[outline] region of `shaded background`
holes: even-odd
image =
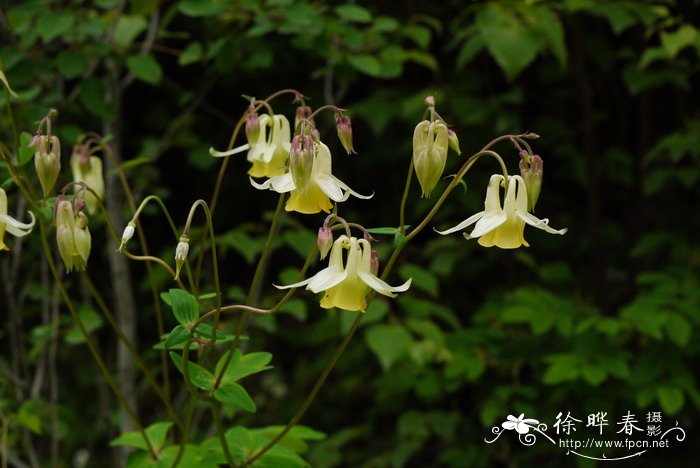
[[[510,414],[523,414],[551,425],[560,411],[578,417],[584,435],[586,414],[607,411],[610,425],[605,432],[614,440],[621,417],[631,410],[645,429],[647,411],[662,411],[664,428],[677,422],[687,431],[686,441],[644,454],[642,464],[688,462],[698,441],[697,335],[700,319],[698,268],[700,125],[698,107],[699,1],[352,2],[271,0],[95,1],[0,1],[0,62],[19,98],[13,101],[19,129],[30,133],[49,107],[60,110],[55,126],[62,140],[65,166],[73,140],[84,130],[110,134],[140,200],[151,193],[162,195],[180,225],[194,199],[210,199],[220,162],[209,156],[208,148],[223,149],[246,104],[241,94],[262,98],[281,88],[295,88],[310,97],[311,106],[333,103],[350,110],[358,155],[345,157],[329,114],[316,120],[334,155],[334,173],[359,193],[376,193],[371,201],[351,200],[341,206],[342,216],[369,227],[394,226],[411,151],[412,129],[422,116],[424,96],[434,94],[438,111],[459,135],[463,157],[450,153],[446,174],[454,173],[465,158],[499,135],[530,130],[540,135],[533,148],[545,161],[545,179],[536,214],[570,231],[560,238],[527,228],[529,247],[511,251],[485,249],[458,236],[439,237],[427,230],[407,248],[389,283],[413,277],[413,289],[392,301],[377,300],[303,423],[329,435],[304,456],[314,466],[559,466],[570,461],[563,451],[540,442],[524,448],[510,432],[490,446],[483,439]],[[63,466],[85,456],[89,462],[115,460],[107,442],[127,428],[67,314],[43,314],[41,300],[48,293],[38,246],[29,241],[21,248],[0,257],[2,329],[0,406],[13,417],[9,440],[12,457],[25,462],[52,460]],[[247,349],[273,352],[275,370],[251,380],[248,388],[260,407],[256,416],[228,415],[227,425],[285,424],[298,408],[355,315],[319,309],[313,296],[301,293],[276,317],[256,318],[250,325]],[[262,248],[277,196],[250,188],[243,156],[230,162],[215,220],[227,301],[242,300]],[[92,220],[93,250],[88,271],[108,297],[131,295],[138,307],[122,309],[120,317],[156,369],[159,356],[149,348],[159,340],[142,265],[128,264],[131,276],[114,274],[113,250],[99,218]],[[324,216],[285,215],[265,283],[292,281]],[[87,300],[81,312],[146,421],[162,416],[155,399],[119,353],[113,335]],[[467,190],[456,189],[432,224],[444,229],[481,210],[488,176],[499,170],[495,162],[483,160],[466,176]],[[168,261],[177,242],[154,209],[141,218],[153,251]],[[435,199],[421,199],[415,180],[406,219],[418,223]],[[506,142],[497,146],[512,173],[517,173],[517,152]],[[286,96],[272,105],[292,119],[294,107]],[[266,286],[259,302],[267,307],[281,296]],[[387,260],[392,238],[383,237],[379,257]],[[9,144],[12,136],[3,114],[1,138]],[[131,217],[114,191],[115,212]],[[211,428],[205,417],[197,430],[201,437]],[[36,376],[56,368],[55,379]],[[160,289],[172,287],[163,276]],[[608,457],[630,453],[606,451]]]

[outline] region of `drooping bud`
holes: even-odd
[[[122,252],[125,246],[128,242],[133,236],[135,231],[135,223],[132,221],[130,221],[124,230],[122,236],[120,245],[117,251]]]
[[[448,130],[448,135],[449,147],[459,155],[461,155],[461,151],[459,145],[459,140],[456,133],[452,130]]]
[[[249,144],[255,144],[258,140],[260,133],[260,125],[259,116],[255,113],[250,112],[246,118],[245,130],[246,136]]]
[[[379,271],[379,261],[378,254],[375,250],[371,250],[370,265],[370,271],[373,275],[377,276]]]
[[[321,227],[318,231],[317,240],[317,244],[319,249],[320,255],[320,259],[322,260],[326,257],[332,246],[334,241],[333,235],[331,229],[326,227]]]
[[[189,238],[185,236],[181,236],[177,245],[175,254],[176,270],[175,280],[178,280],[181,269],[185,262],[186,261],[189,249]]]
[[[351,121],[349,117],[338,113],[336,115],[336,126],[339,139],[343,147],[346,151],[348,155],[353,154],[357,154],[353,147],[353,139]]]
[[[540,156],[536,155],[529,156],[525,155],[521,160],[519,164],[521,175],[525,183],[528,202],[528,211],[534,212],[534,208],[540,193],[543,176],[543,161]]]
[[[290,155],[290,170],[296,189],[300,193],[304,193],[312,179],[312,174],[314,159],[314,145],[312,137],[307,135],[297,135],[292,140]]]
[[[105,189],[103,174],[102,161],[98,156],[91,156],[87,147],[83,145],[74,145],[71,160],[71,168],[74,181],[84,183],[102,199],[104,197]],[[95,214],[100,203],[93,193],[88,192],[85,197],[88,213]],[[81,190],[81,187],[76,186],[76,191]]]
[[[86,215],[81,212],[76,216],[72,205],[69,200],[64,199],[58,202],[55,221],[57,229],[57,244],[60,255],[66,267],[67,272],[71,272],[73,269],[80,270],[85,270],[90,252],[91,248],[91,238],[89,230],[87,227],[88,220]]]
[[[56,182],[61,169],[60,152],[60,140],[55,136],[50,137],[43,135],[39,135],[32,139],[30,146],[35,147],[35,155],[34,159],[36,171],[45,197],[49,194]]]
[[[440,121],[431,122],[424,120],[417,125],[414,131],[413,142],[413,161],[417,177],[421,186],[423,196],[428,198],[441,176],[445,167],[448,148],[448,130],[444,122]]]
[[[424,104],[429,107],[434,107],[436,102],[435,101],[435,97],[432,95],[428,95],[424,100]]]
[[[312,113],[312,109],[308,106],[298,106],[296,110],[295,116],[295,120],[294,127],[296,133],[301,129],[299,127],[302,121],[308,120],[311,125],[306,128],[304,133],[307,135],[310,129],[315,127],[315,123],[313,119],[310,119]]]

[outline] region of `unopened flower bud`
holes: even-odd
[[[333,235],[331,229],[326,227],[321,227],[318,231],[317,240],[317,244],[319,249],[320,255],[320,259],[322,260],[326,257],[332,246],[334,241]]]
[[[429,95],[424,99],[424,103],[426,106],[433,107],[435,106],[435,98],[433,95]]]
[[[314,158],[314,146],[313,139],[307,135],[297,135],[292,140],[290,155],[290,170],[296,189],[300,193],[304,193],[312,179],[312,174]]]
[[[255,144],[258,140],[260,133],[260,125],[259,116],[255,113],[249,113],[246,118],[245,131],[247,139],[250,144]]]
[[[302,121],[307,120],[309,121],[311,127],[307,127],[304,133],[308,134],[311,128],[315,127],[315,123],[313,119],[309,119],[313,113],[311,108],[308,106],[298,106],[296,110],[294,127],[295,131],[299,131],[299,126]]]
[[[456,133],[452,130],[448,130],[448,135],[449,147],[459,155],[461,155],[461,151],[459,145],[459,140]]]
[[[100,199],[104,197],[105,190],[102,161],[98,156],[91,156],[87,148],[83,145],[75,145],[71,157],[71,168],[74,181],[86,184],[91,190],[95,192]],[[88,192],[85,196],[85,200],[88,213],[92,214],[96,213],[100,202],[92,192]],[[82,189],[76,186],[76,191]]]
[[[370,271],[373,275],[377,276],[378,275],[379,267],[379,261],[378,254],[375,250],[371,250],[370,265]]]
[[[339,113],[336,116],[336,124],[338,136],[341,143],[348,155],[353,154],[357,154],[353,147],[352,129],[351,122],[350,118]]]
[[[130,221],[124,230],[122,236],[120,245],[117,251],[121,252],[130,239],[133,237],[135,230],[135,223],[132,221]]]
[[[38,135],[33,138],[30,146],[35,147],[35,155],[34,159],[36,171],[45,197],[49,194],[56,182],[61,169],[60,152],[60,140],[55,136],[48,137],[43,135]]]
[[[413,160],[415,169],[422,191],[423,197],[429,197],[432,191],[443,173],[445,167],[448,148],[448,130],[444,122],[440,121],[431,122],[424,120],[417,125],[414,131],[413,142]]]
[[[534,212],[534,208],[540,193],[543,176],[543,161],[539,155],[532,155],[531,156],[522,158],[519,164],[521,175],[525,183],[527,198],[527,210]]]
[[[311,130],[310,135],[312,139],[315,143],[320,143],[320,132],[316,129],[315,128]]]
[[[176,270],[175,280],[178,280],[181,269],[185,262],[186,261],[189,249],[189,238],[185,236],[181,236],[177,245],[175,254]]]

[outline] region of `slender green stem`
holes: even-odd
[[[262,456],[282,439],[297,423],[305,413],[317,395],[334,366],[344,351],[355,332],[361,320],[363,313],[358,313],[349,330],[346,334],[343,340],[328,363],[323,370],[319,378],[316,382],[312,390],[307,397],[302,405],[282,431],[275,436],[271,441],[246,461],[246,465],[250,465]]]
[[[156,392],[161,400],[164,404],[169,415],[179,428],[182,431],[182,423],[172,407],[169,401],[161,388],[156,382],[148,368],[141,357],[126,337],[117,324],[115,319],[98,290],[87,274],[83,271],[80,272],[81,277],[87,286],[90,293],[96,302],[120,340],[124,345],[134,361],[144,374],[149,384]]]
[[[263,272],[270,254],[273,239],[276,232],[278,223],[284,203],[285,194],[280,194],[275,213],[272,220],[270,230],[262,253],[257,266],[246,301],[247,304],[255,304],[258,291]],[[217,376],[214,388],[218,388],[232,360],[240,339],[241,334],[249,315],[249,311],[244,311],[239,320],[236,326],[234,338],[225,362]]]
[[[10,124],[13,141],[15,151],[17,151],[19,144],[19,138],[15,121],[14,114],[12,110],[11,101],[11,94],[9,90],[9,84],[8,86],[4,86],[6,102],[6,108],[7,112],[8,120]]]
[[[399,220],[400,222],[398,230],[401,235],[405,235],[405,207],[406,205],[411,183],[413,177],[413,173],[414,163],[413,158],[411,158],[408,171],[403,194],[400,206]]]
[[[221,417],[220,412],[218,406],[218,402],[212,400],[211,405],[211,409],[217,432],[220,441],[227,461],[230,467],[235,467],[236,464],[230,451],[228,443],[226,439]]]
[[[52,256],[52,252],[48,244],[46,233],[46,227],[42,218],[39,217],[40,236],[45,255],[62,297],[85,342],[98,365],[105,379],[120,403],[123,407],[134,425],[141,434],[145,441],[149,451],[155,460],[158,460],[158,455],[143,427],[135,413],[129,405],[118,387],[114,378],[102,359],[94,345],[63,284]]]

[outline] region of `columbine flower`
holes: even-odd
[[[515,429],[519,434],[527,434],[532,426],[536,427],[539,423],[539,421],[534,419],[524,419],[524,413],[520,414],[518,418],[512,415],[507,415],[507,421],[502,423],[502,427],[507,430],[511,430]]]
[[[220,157],[228,156],[247,151],[247,160],[253,164],[248,173],[251,177],[275,177],[285,173],[287,159],[291,146],[291,136],[289,123],[285,116],[281,115],[270,116],[265,114],[256,119],[252,118],[250,122],[251,129],[247,134],[249,138],[249,143],[221,153],[211,148],[210,152],[213,156]],[[246,127],[248,131],[248,122]]]
[[[556,230],[548,226],[548,219],[539,219],[527,212],[527,193],[525,184],[521,176],[509,176],[507,192],[503,207],[500,202],[500,185],[504,179],[503,175],[496,174],[491,176],[487,190],[484,210],[470,217],[456,226],[445,231],[436,231],[440,234],[446,235],[463,229],[475,223],[473,231],[469,234],[464,234],[465,238],[479,238],[479,244],[486,247],[495,246],[506,249],[518,248],[522,245],[529,246],[523,236],[525,223],[553,234],[565,234],[567,229]]]
[[[22,223],[11,217],[7,214],[8,206],[6,192],[0,187],[0,251],[9,249],[4,242],[4,237],[6,232],[15,236],[16,237],[23,237],[30,233],[35,223],[35,215],[30,211],[28,211],[31,219],[31,223]]]
[[[373,197],[359,194],[351,189],[343,182],[334,176],[331,171],[332,167],[330,151],[326,145],[320,142],[314,144],[314,154],[313,165],[310,176],[305,187],[297,187],[291,171],[279,176],[269,179],[260,185],[251,179],[252,185],[261,190],[270,189],[279,193],[292,192],[285,208],[288,211],[295,211],[306,214],[312,214],[322,211],[329,212],[332,207],[330,199],[336,202],[342,202],[347,200],[351,194],[358,198],[367,199]]]
[[[91,156],[87,147],[83,145],[74,145],[70,163],[74,181],[84,183],[97,194],[100,198],[104,198],[105,188],[102,161],[98,156]],[[96,197],[89,191],[85,196],[85,201],[88,213],[95,214],[97,211],[99,203]],[[76,187],[76,191],[80,190],[80,187]]]
[[[130,239],[133,237],[135,230],[135,225],[134,221],[130,221],[125,228],[123,232],[121,242],[119,247],[117,251],[121,252]]]
[[[181,236],[177,245],[175,254],[176,270],[175,280],[179,279],[180,272],[182,267],[186,261],[189,250],[189,238],[185,236]]]
[[[76,215],[70,201],[64,199],[57,204],[56,213],[57,241],[59,253],[66,267],[67,272],[86,269],[87,263],[91,248],[91,236],[87,226],[87,217],[82,211]]]
[[[411,279],[400,286],[394,287],[390,286],[371,272],[372,250],[368,241],[342,235],[334,242],[330,255],[329,266],[308,279],[288,286],[275,286],[281,289],[295,288],[303,286],[315,293],[325,292],[320,304],[325,309],[336,307],[344,310],[364,312],[367,305],[366,298],[370,288],[386,296],[395,297],[397,292],[404,292],[410,287]],[[343,263],[343,250],[348,250],[344,265]]]
[[[35,148],[35,155],[34,159],[36,172],[45,196],[49,194],[56,182],[60,172],[61,167],[60,154],[60,140],[55,136],[50,137],[43,135],[39,135],[29,144]]]

